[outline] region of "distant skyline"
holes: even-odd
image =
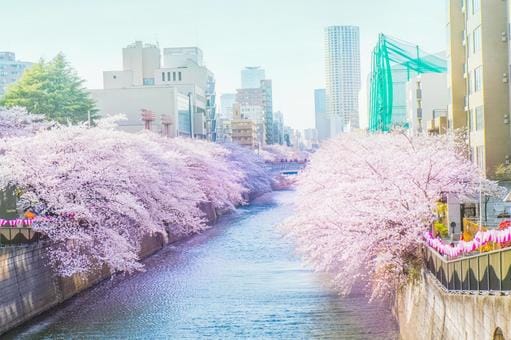
[[[122,68],[122,48],[136,40],[157,44],[161,47],[198,46],[204,51],[204,64],[216,74],[218,99],[222,93],[231,93],[240,87],[240,71],[246,66],[260,66],[266,70],[266,77],[273,80],[274,111],[282,111],[287,125],[301,129],[314,127],[314,88],[324,88],[324,27],[331,25],[355,25],[360,27],[362,88],[360,99],[360,117],[362,127],[367,124],[367,111],[366,82],[370,67],[371,52],[380,32],[417,44],[430,53],[446,49],[446,14],[444,0],[425,1],[413,0],[315,0],[244,1],[240,0],[191,0],[186,2],[170,0],[113,0],[109,1],[91,0],[49,0],[44,2],[33,0],[19,0],[2,3],[3,16],[0,25],[0,51],[14,51],[19,60],[34,61],[51,58],[62,51],[90,88],[102,88],[102,71]]]

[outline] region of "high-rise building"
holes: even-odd
[[[360,76],[360,52],[359,27],[355,26],[330,26],[325,28],[325,43],[326,109],[330,119],[330,135],[333,136],[343,131],[359,128],[359,110],[358,101],[361,84]]]
[[[272,83],[271,79],[265,79],[265,70],[257,66],[253,67],[247,67],[241,71],[241,76],[242,88],[237,91],[237,95],[236,102],[242,105],[246,104],[253,105],[258,105],[262,106],[264,113],[264,144],[273,144],[273,110],[272,87]]]
[[[315,129],[305,129],[303,132],[303,140],[304,146],[306,150],[313,150],[319,147],[319,143],[318,139],[317,130]]]
[[[236,100],[236,94],[234,93],[225,93],[220,96],[221,110],[220,114],[222,118],[228,119],[232,119],[233,106]]]
[[[6,90],[7,86],[17,81],[22,75],[26,68],[33,64],[29,62],[17,61],[15,57],[15,53],[11,52],[0,52],[0,97],[2,97]]]
[[[265,94],[262,88],[261,87],[257,88],[249,88],[237,89],[236,97],[236,101],[240,106],[241,113],[247,117],[253,120],[256,124],[257,130],[258,142],[262,145],[266,143],[266,135],[265,128],[266,130],[265,117]]]
[[[165,67],[170,68],[176,68],[185,65],[190,61],[200,66],[203,66],[203,53],[201,49],[197,47],[175,47],[171,48],[164,48],[163,55],[163,59]]]
[[[315,127],[317,135],[319,141],[323,141],[329,138],[330,134],[330,129],[329,125],[330,121],[326,109],[326,96],[325,89],[314,89],[315,114]]]
[[[509,87],[509,21],[507,13],[511,13],[510,3],[505,1],[465,0],[448,0],[448,30],[449,36],[448,57],[449,69],[448,82],[449,92],[448,119],[450,128],[468,128],[467,138],[470,148],[470,157],[486,174],[490,178],[494,178],[496,166],[510,163],[511,143]]]
[[[261,81],[265,79],[265,70],[258,66],[247,66],[241,72],[241,86],[243,89],[250,88],[259,88],[261,85]]]
[[[283,145],[284,143],[284,120],[282,112],[278,111],[275,111],[273,117],[273,136],[274,140],[273,143]]]
[[[264,120],[265,128],[265,144],[273,144],[273,110],[272,87],[272,80],[266,79],[261,81],[261,87],[263,94],[264,116],[265,122]]]

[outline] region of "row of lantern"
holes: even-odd
[[[467,253],[474,251],[490,242],[497,243],[511,242],[511,228],[501,230],[478,231],[472,241],[460,241],[455,245],[446,244],[440,238],[434,238],[430,232],[425,232],[424,237],[427,244],[441,254],[451,257],[455,257]]]

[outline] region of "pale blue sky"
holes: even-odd
[[[365,83],[370,67],[370,52],[381,32],[418,44],[427,51],[436,52],[445,49],[446,37],[445,31],[446,23],[445,0],[190,0],[0,0],[1,17],[0,24],[0,50],[14,51],[20,60],[35,61],[41,57],[50,58],[62,50],[90,88],[100,88],[102,84],[102,70],[121,69],[121,48],[133,41],[158,42],[163,47],[196,45],[202,48],[206,65],[215,73],[217,80],[217,93],[232,92],[240,86],[240,70],[246,65],[261,65],[266,69],[267,77],[272,78],[274,86],[274,108],[283,112],[288,125],[301,129],[314,126],[313,88],[324,87],[323,28],[329,25],[359,25],[361,30],[362,96],[362,108],[365,112]]]

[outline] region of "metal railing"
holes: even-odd
[[[501,249],[489,252],[472,255],[451,260],[447,260],[432,248],[425,246],[424,248],[426,267],[448,291],[485,291],[490,293],[495,292],[511,292],[511,248]]]
[[[41,233],[35,232],[32,228],[28,227],[9,227],[7,228],[0,228],[0,247],[18,245],[31,243],[39,241],[41,238]]]

